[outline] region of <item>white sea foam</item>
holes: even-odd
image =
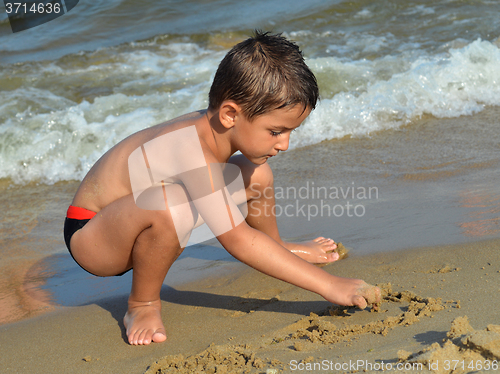
[[[337,71],[342,71],[364,77],[366,81],[358,80],[357,90],[348,90],[321,101],[318,107],[295,134],[291,142],[292,147],[302,146],[317,143],[325,139],[340,138],[347,135],[367,135],[375,131],[391,128],[396,128],[418,118],[424,114],[429,114],[439,118],[469,115],[482,110],[485,105],[500,105],[500,49],[490,42],[478,40],[463,48],[459,49],[451,49],[447,55],[422,57],[413,62],[407,70],[394,74],[388,80],[373,79],[377,74],[373,64],[367,62],[361,63],[345,63],[328,61],[334,66],[339,65]],[[324,70],[324,60],[318,59],[309,62],[313,69]]]
[[[21,77],[28,82],[35,82],[32,88],[24,85],[0,93],[0,178],[10,178],[17,183],[36,181],[51,183],[63,180],[81,179],[100,156],[115,144],[132,133],[187,112],[207,107],[207,96],[211,80],[224,51],[213,51],[192,43],[172,43],[163,45],[150,42],[149,46],[104,50],[72,57],[68,60],[10,67],[0,72],[0,81],[9,82],[10,76]],[[291,148],[317,143],[326,139],[339,138],[347,135],[362,136],[380,130],[399,127],[425,114],[441,117],[452,117],[471,114],[481,110],[486,105],[500,105],[500,51],[496,45],[486,41],[478,40],[465,46],[432,55],[421,52],[404,52],[371,60],[366,59],[352,60],[328,56],[309,59],[308,63],[317,76],[320,85],[322,100],[313,113],[292,137]],[[384,37],[372,40],[367,37],[365,44],[371,42],[375,48],[384,41]],[[460,46],[464,44],[462,40],[449,46]],[[81,59],[90,61],[82,65]],[[75,92],[67,93],[69,87]],[[60,83],[51,86],[54,80]]]
[[[360,11],[353,17],[358,18],[369,18],[373,16],[373,13],[368,9],[364,9]]]
[[[85,101],[64,109],[41,114],[32,115],[28,112],[22,113],[15,118],[7,120],[0,128],[2,135],[0,139],[0,178],[10,177],[17,183],[25,183],[31,181],[40,181],[46,183],[52,183],[62,180],[82,179],[87,172],[100,156],[118,142],[133,133],[189,111],[205,106],[204,96],[193,88],[180,90],[175,94],[166,93],[138,96],[127,96],[121,93],[95,99],[94,104]],[[192,102],[188,103],[187,97],[192,98]]]
[[[16,183],[26,183],[32,181],[51,183],[63,180],[81,180],[90,168],[107,150],[130,134],[188,112],[207,107],[209,83],[219,61],[221,52],[209,52],[193,44],[180,43],[162,48],[156,47],[156,52],[148,50],[126,51],[105,50],[90,54],[83,54],[84,59],[91,59],[90,63],[82,66],[80,56],[68,57],[76,62],[50,62],[31,65],[29,69],[20,67],[13,73],[40,87],[22,87],[9,91],[0,91],[0,178],[10,178]],[[104,89],[107,94],[78,102],[79,97]],[[0,78],[7,82],[12,71],[0,71]],[[74,90],[74,95],[67,92],[69,86]],[[62,84],[51,84],[54,80]],[[29,71],[22,74],[19,70]]]

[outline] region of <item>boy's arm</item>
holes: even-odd
[[[333,303],[346,306],[355,305],[363,309],[369,304],[374,304],[380,302],[380,291],[375,287],[368,285],[362,280],[337,277],[307,262],[289,251],[265,234],[252,228],[245,221],[238,226],[217,237],[226,250],[237,259],[261,272],[318,294]]]
[[[222,169],[213,155],[205,153],[205,158],[207,166],[184,173],[180,176],[197,211],[211,230],[227,251],[237,259],[254,268],[266,274],[313,292],[317,293],[330,302],[342,305],[354,305],[364,308],[369,304],[378,303],[380,298],[380,291],[375,287],[369,286],[362,280],[337,277],[307,262],[289,251],[267,235],[251,227],[247,224],[226,188]]]

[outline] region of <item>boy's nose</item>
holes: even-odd
[[[289,137],[287,136],[285,137],[284,137],[276,144],[275,149],[279,150],[280,151],[285,151],[288,149],[289,145]]]

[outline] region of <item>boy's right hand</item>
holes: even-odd
[[[337,305],[350,306],[356,306],[361,309],[365,309],[369,305],[373,307],[376,311],[378,309],[378,305],[381,301],[381,291],[378,287],[368,284],[360,279],[345,278],[332,275],[334,281],[328,286],[327,294],[322,296],[327,300]]]
[[[358,289],[357,294],[353,296],[353,305],[357,306],[361,309],[365,309],[369,304],[376,310],[378,310],[379,305],[381,301],[381,291],[378,287],[368,284],[363,281],[363,283]]]

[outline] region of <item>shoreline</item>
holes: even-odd
[[[168,336],[168,342],[144,347],[131,347],[126,342],[122,323],[130,282],[126,277],[101,279],[89,276],[71,260],[62,239],[62,222],[79,182],[63,182],[50,186],[33,184],[1,189],[0,202],[7,212],[0,228],[0,321],[19,321],[0,325],[1,367],[6,373],[25,372],[36,362],[38,373],[58,373],[145,372],[148,367],[166,368],[172,358],[162,360],[163,356],[183,354],[175,358],[180,366],[190,361],[186,357],[201,354],[240,360],[241,356],[258,358],[254,365],[281,370],[292,360],[313,362],[325,357],[338,363],[350,359],[397,361],[399,349],[413,354],[445,339],[455,318],[467,315],[471,326],[478,331],[497,323],[499,271],[500,219],[498,132],[494,131],[500,108],[495,106],[473,116],[453,119],[426,118],[405,128],[374,133],[371,137],[334,140],[280,154],[270,162],[275,175],[275,186],[299,189],[306,186],[345,188],[355,186],[379,188],[377,197],[364,199],[359,196],[304,196],[299,202],[307,206],[358,204],[365,208],[363,216],[325,215],[308,218],[299,211],[278,217],[280,232],[285,240],[308,240],[318,236],[328,236],[352,249],[349,258],[323,268],[340,276],[361,278],[370,283],[392,283],[393,292],[412,292],[420,298],[442,298],[439,308],[407,325],[382,326],[385,336],[371,330],[355,336],[344,329],[365,326],[399,316],[411,301],[383,303],[384,313],[350,310],[339,316],[319,316],[331,306],[318,296],[265,276],[234,261],[223,249],[211,242],[202,247],[188,248],[167,277],[162,293],[163,316]],[[321,341],[325,329],[317,323],[326,319],[346,338],[327,345]],[[278,197],[277,204],[285,211],[288,204],[295,203],[294,196]],[[197,277],[184,279],[188,283],[176,282],[185,274]],[[264,367],[252,367],[250,372],[265,372]],[[453,138],[442,140],[441,134],[456,134]],[[318,341],[308,334],[318,330]],[[321,318],[310,318],[311,311]]]
[[[400,349],[415,354],[434,343],[442,344],[454,318],[467,316],[474,329],[484,329],[490,324],[498,323],[497,312],[500,303],[496,297],[500,280],[500,239],[465,244],[413,249],[359,256],[354,253],[348,258],[324,267],[326,271],[342,276],[359,277],[371,283],[391,283],[394,292],[410,292],[419,297],[441,299],[442,310],[433,310],[405,323],[385,326],[385,333],[378,332],[374,326],[358,334],[353,326],[368,326],[377,321],[387,321],[401,314],[408,306],[408,302],[384,301],[378,314],[349,308],[336,308],[341,312],[332,316],[327,313],[333,307],[319,296],[266,276],[250,268],[220,277],[214,277],[176,287],[163,286],[162,294],[163,316],[168,336],[167,342],[146,347],[134,347],[127,344],[121,319],[126,307],[126,296],[103,299],[98,302],[78,307],[66,307],[55,312],[0,327],[0,343],[3,353],[0,365],[7,373],[21,372],[36,361],[39,373],[69,372],[82,373],[119,372],[154,372],[172,362],[172,358],[161,359],[165,356],[184,355],[173,360],[181,366],[191,361],[188,356],[218,352],[219,359],[251,351],[259,359],[249,372],[262,374],[268,367],[291,372],[290,362],[316,362],[326,359],[338,362],[357,360],[397,362]],[[297,335],[312,323],[313,312],[326,327],[329,322],[344,333],[335,341],[321,341],[321,336]],[[247,367],[233,366],[237,373]],[[225,365],[222,361],[217,364],[221,371]]]
[[[494,126],[500,113],[500,107],[491,107],[473,116],[450,119],[427,118],[398,130],[389,130],[376,133],[369,138],[350,138],[333,140],[286,152],[270,160],[275,177],[278,226],[284,240],[309,240],[319,236],[328,236],[361,254],[392,251],[417,246],[460,244],[500,237],[499,217],[500,199],[497,186],[500,182],[500,167]],[[52,185],[7,186],[5,179],[1,184],[0,202],[7,212],[0,225],[0,298],[3,304],[0,310],[0,324],[25,318],[54,309],[54,305],[73,306],[87,304],[105,297],[129,293],[130,282],[127,277],[102,279],[91,277],[77,266],[67,252],[62,236],[63,217],[80,182],[62,182]],[[187,248],[167,276],[166,283],[174,285],[202,278],[231,267],[235,260],[214,240],[202,245]],[[445,147],[439,134],[461,134],[447,141]],[[349,205],[363,209],[347,211],[343,208]]]

